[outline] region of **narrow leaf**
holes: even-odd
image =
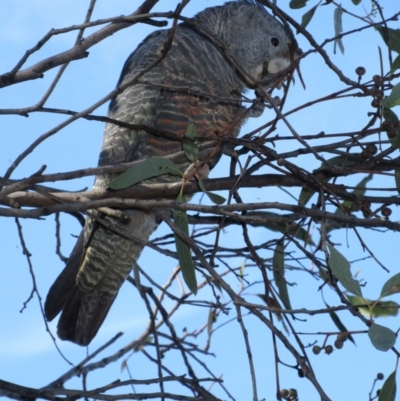
[[[226,199],[223,197],[219,195],[213,193],[206,190],[203,182],[201,178],[197,177],[200,189],[207,195],[212,202],[218,205],[225,203]]]
[[[197,282],[196,278],[194,265],[190,249],[184,241],[182,241],[175,233],[175,242],[180,266],[184,280],[189,289],[195,294],[197,293]],[[182,230],[185,235],[189,236],[189,231],[188,220],[186,212],[181,210],[175,209],[173,212],[173,219],[176,225]],[[184,201],[181,193],[178,197],[177,201]]]
[[[391,67],[391,71],[392,73],[396,71],[398,69],[400,69],[400,56],[399,54],[393,62]]]
[[[332,311],[333,312],[329,312],[329,314],[332,320],[335,325],[340,331],[341,332],[347,333],[348,331],[347,329],[341,321],[339,317],[336,312]],[[355,343],[355,342],[353,338],[349,333],[347,337],[354,345]],[[329,308],[331,307],[325,302],[326,307]]]
[[[354,296],[347,295],[347,297],[350,303],[355,306],[359,309],[360,313],[369,318],[387,317],[392,316],[394,317],[398,315],[399,310],[399,306],[396,302],[392,301],[388,301],[372,300],[365,298]],[[366,306],[359,306],[364,305]]]
[[[389,96],[386,98],[385,99],[383,103],[384,107],[388,108],[392,108],[398,105],[400,105],[400,82],[393,87],[393,88]]]
[[[381,298],[400,292],[400,273],[396,273],[393,277],[389,278],[383,286],[381,291],[380,298]]]
[[[208,338],[210,339],[211,337],[213,325],[214,319],[214,312],[213,308],[210,308],[209,311],[207,321],[207,328]]]
[[[182,173],[171,160],[163,158],[150,158],[139,163],[133,166],[111,181],[108,187],[115,190],[127,188],[144,180],[166,174],[169,174],[183,177]]]
[[[327,168],[327,163],[337,166],[349,166],[353,165],[358,162],[360,162],[360,159],[359,154],[352,154],[350,153],[345,156],[335,156],[331,158],[326,160],[326,164],[325,162],[321,164],[321,165],[316,171],[322,170],[326,168]]]
[[[398,315],[399,309],[399,304],[393,301],[379,301],[378,304],[377,302],[371,312],[371,316],[374,318],[383,317],[395,317]]]
[[[396,381],[396,371],[393,371],[388,377],[385,381],[379,393],[379,397],[378,401],[395,401],[396,397],[396,392],[397,388]]]
[[[304,29],[307,26],[313,17],[315,12],[319,5],[319,2],[317,5],[313,7],[302,16],[302,20],[301,25]]]
[[[377,30],[381,35],[386,45],[393,51],[400,53],[400,29],[394,29],[375,26]]]
[[[214,204],[221,205],[225,203],[227,199],[219,195],[209,191],[206,191],[205,193]]]
[[[190,139],[184,139],[183,142],[183,149],[186,156],[190,162],[195,163],[195,162],[198,158],[199,148],[198,142],[196,140]],[[187,128],[185,134],[185,138],[195,138],[197,134],[195,127],[193,123],[190,123]]]
[[[369,174],[360,181],[356,186],[356,187],[352,193],[356,195],[361,196],[365,194],[367,189],[366,187],[368,182],[372,180],[373,178],[373,174]],[[350,207],[350,204],[349,205]]]
[[[381,351],[387,351],[391,349],[394,345],[396,341],[396,335],[393,331],[386,327],[373,323],[370,327],[368,331],[368,335],[372,343],[375,348]]]
[[[311,189],[307,188],[302,188],[299,198],[298,203],[299,206],[305,206],[309,201],[315,193],[315,191]]]
[[[341,6],[335,8],[334,15],[334,21],[335,37],[337,37],[343,32],[342,23],[342,16],[343,12],[341,8]],[[338,45],[340,50],[343,55],[344,53],[344,46],[342,42],[341,38],[336,38],[334,44],[334,54],[336,54],[336,46]]]
[[[278,242],[274,252],[272,263],[273,267],[273,274],[278,290],[281,299],[286,309],[292,309],[291,306],[288,292],[287,288],[287,284],[284,278],[285,271],[284,266],[284,241],[282,240]]]
[[[352,277],[350,269],[350,264],[344,256],[332,246],[329,244],[327,244],[329,251],[330,256],[328,262],[329,266],[336,277],[346,290],[358,296],[362,296],[361,288],[359,282]]]
[[[347,298],[352,305],[357,306],[358,309],[361,314],[368,317],[369,319],[371,316],[370,309],[369,305],[370,307],[374,302],[367,299],[361,298],[363,297],[347,295]],[[366,305],[364,306],[359,306],[361,305]]]
[[[245,259],[240,267],[240,269],[238,273],[239,277],[242,278],[244,277],[246,265],[246,259]]]
[[[298,225],[293,224],[293,225],[285,223],[273,223],[269,222],[268,217],[276,218],[277,214],[269,212],[258,211],[256,212],[247,212],[247,216],[251,216],[260,217],[265,221],[258,223],[248,223],[254,226],[262,226],[272,231],[287,234],[303,241],[308,244],[315,244],[310,236],[308,231]]]
[[[305,7],[308,0],[291,0],[289,4],[289,7],[292,9],[297,9]]]
[[[359,196],[364,195],[367,189],[366,187],[367,183],[373,179],[373,175],[369,173],[369,175],[363,178],[357,185],[355,189],[352,193]],[[342,207],[345,208],[350,209],[351,207],[352,202],[350,201],[346,201],[342,203]],[[336,215],[344,215],[342,208],[338,207],[335,212]],[[335,226],[329,226],[327,231],[330,231],[336,228]]]
[[[389,121],[392,123],[394,132],[395,132],[395,136],[393,138],[392,136],[388,134],[388,138],[391,144],[391,145],[394,149],[399,148],[400,148],[400,129],[399,120],[397,116],[391,109],[384,107],[383,109],[383,113],[384,119]]]
[[[257,296],[265,302],[268,307],[272,308],[281,309],[281,305],[273,298],[269,296],[267,297],[263,294],[257,294]],[[283,322],[281,313],[277,311],[272,312],[275,314],[278,320]]]

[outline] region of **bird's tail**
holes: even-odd
[[[45,304],[45,316],[50,322],[62,311],[58,324],[58,335],[61,339],[71,341],[81,345],[88,345],[97,333],[103,322],[121,286],[131,271],[133,263],[137,260],[148,238],[157,226],[155,215],[142,210],[131,210],[126,212],[131,220],[127,226],[109,217],[103,217],[105,226],[88,220],[77,242],[65,267],[50,289]],[[114,231],[110,225],[118,230],[127,233],[130,238]]]

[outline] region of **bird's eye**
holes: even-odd
[[[275,38],[271,38],[271,44],[275,47],[277,47],[279,44],[279,39],[278,39],[274,37]]]

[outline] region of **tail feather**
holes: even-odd
[[[106,317],[115,298],[115,295],[112,299],[108,298],[106,302],[102,302],[98,292],[86,294],[81,291],[75,286],[63,310],[58,323],[58,336],[63,340],[67,340],[83,346],[87,346],[96,335]]]
[[[62,311],[58,324],[58,336],[63,340],[71,341],[83,346],[88,345],[97,333],[103,322],[118,292],[109,292],[107,288],[102,288],[101,283],[88,291],[83,291],[79,288],[77,278],[78,274],[81,269],[84,258],[84,231],[82,231],[64,269],[53,284],[50,289],[46,299],[44,307],[46,319],[50,322]]]
[[[63,340],[68,340],[81,345],[88,345],[97,333],[108,313],[120,288],[132,269],[132,265],[139,257],[145,243],[158,224],[154,215],[145,211],[136,209],[127,211],[131,218],[131,222],[127,225],[122,225],[106,215],[103,219],[107,225],[115,225],[120,229],[126,230],[129,234],[138,239],[139,244],[134,240],[126,238],[101,225],[95,226],[88,220],[82,232],[64,269],[50,289],[45,304],[45,313],[47,320],[51,321],[61,312],[58,324],[58,336]]]
[[[76,279],[83,257],[83,252],[84,248],[83,243],[84,236],[82,231],[76,243],[64,269],[57,278],[49,290],[45,303],[44,308],[46,319],[51,322],[63,309],[67,302],[76,285]]]

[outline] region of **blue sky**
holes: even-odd
[[[42,387],[70,368],[58,353],[45,329],[37,299],[31,300],[24,312],[18,313],[31,292],[31,282],[26,260],[22,253],[14,220],[2,218],[0,228],[0,306],[0,379],[27,386]],[[139,24],[115,34],[90,50],[88,58],[71,63],[46,106],[81,111],[111,91],[117,82],[124,60],[155,27]],[[79,0],[13,0],[2,5],[0,20],[0,74],[13,68],[25,51],[33,46],[52,28],[66,27],[83,21],[88,2]],[[343,350],[310,358],[318,378],[331,399],[367,399],[371,384],[378,370],[388,375],[395,367],[395,354],[379,352],[372,347],[366,335],[358,335],[356,347],[346,342]],[[41,145],[21,163],[11,178],[21,178],[34,173],[45,163],[47,173],[68,171],[96,165],[103,132],[103,124],[98,122],[77,121],[62,130]],[[290,122],[301,135],[357,131],[366,123],[371,99],[348,98],[318,104],[289,117]],[[238,399],[250,399],[252,392],[245,349],[238,324],[231,323],[213,334],[211,349],[218,357],[207,357],[206,362],[217,374],[221,374]],[[65,120],[64,116],[33,112],[29,117],[0,115],[0,176],[4,173],[16,157],[38,136]],[[125,333],[112,349],[117,350],[140,335],[147,324],[147,311],[136,291],[125,284],[102,328],[90,347],[91,352],[121,330]],[[55,253],[55,230],[54,215],[39,221],[21,221],[42,298],[64,265]],[[380,72],[378,45],[386,55],[386,48],[378,33],[371,29],[344,38],[345,53],[333,55],[333,44],[326,45],[326,49],[333,62],[349,77],[356,80],[355,68],[361,65],[367,69],[366,80]],[[297,79],[290,91],[286,111],[345,87],[317,54],[304,59],[301,68],[307,89],[303,90]],[[271,334],[252,317],[246,321],[254,349],[260,399],[274,399],[275,384]],[[387,278],[372,260],[362,260],[366,256],[352,231],[342,231],[333,234],[339,250],[350,260],[360,260],[353,264],[353,271],[366,281],[365,294],[371,298],[376,297]],[[55,75],[55,71],[49,71],[44,78],[1,89],[0,108],[24,107],[37,103]],[[296,308],[322,308],[323,304],[317,288],[321,284],[308,275],[292,272],[288,280],[299,283],[291,288],[292,305]],[[398,239],[393,233],[375,234],[361,231],[377,258],[395,274],[399,271],[396,254]],[[176,266],[176,262],[146,249],[140,260],[140,265],[162,284]],[[325,6],[319,8],[308,29],[319,43],[333,36],[333,7]],[[131,13],[136,5],[127,0],[114,1],[98,0],[92,20]],[[54,37],[27,61],[27,66],[70,47],[76,38],[73,33]],[[306,379],[300,380],[294,370],[281,368],[283,388],[296,387],[302,400],[318,400],[318,395]],[[245,202],[271,201],[293,203],[289,195],[277,188],[260,188],[240,192]],[[206,322],[208,310],[185,308],[175,318],[176,330],[193,330]],[[119,379],[128,380],[127,372],[120,370],[120,361],[89,378],[88,387],[94,387]],[[294,323],[299,332],[335,331],[333,324],[324,316],[301,316],[307,320]],[[62,215],[62,252],[68,256],[80,228],[75,219]],[[142,354],[135,352],[129,365],[134,378],[151,377]],[[57,341],[60,348],[74,364],[85,358],[86,350],[73,344]],[[205,1],[191,0],[183,15],[190,16],[208,6],[219,5],[224,1]],[[93,177],[54,184],[66,190],[79,190],[92,185]],[[222,245],[232,245],[232,237],[242,246],[241,231],[234,227],[227,227],[221,240]],[[251,230],[252,239],[256,244],[275,238],[276,234],[261,228]],[[268,110],[261,119],[252,119],[241,131],[245,134],[273,117]],[[350,330],[366,330],[365,326],[344,313],[341,317]],[[308,157],[295,160],[310,172],[321,164],[318,160]],[[381,0],[386,15],[390,16],[400,9],[394,0]],[[224,159],[212,173],[212,177],[227,176],[229,163]],[[379,175],[370,183],[371,187],[394,186],[389,179]],[[346,15],[343,20],[344,31],[360,27],[360,22]],[[152,11],[169,11],[175,8],[175,2],[163,0]],[[342,5],[353,12],[363,14],[361,6],[370,7],[370,3],[365,0],[357,8],[348,0]],[[298,148],[296,141],[276,142],[277,151]],[[394,330],[398,330],[397,317],[378,321]],[[337,296],[325,290],[326,301],[332,305],[340,304]],[[304,51],[311,46],[300,35],[297,40]],[[306,9],[289,12],[298,22]],[[256,289],[247,291],[248,300],[256,302]],[[106,115],[108,105],[102,105],[94,114]],[[280,124],[277,134],[289,136],[287,128]],[[284,361],[293,363],[284,348],[280,347]],[[209,300],[210,292],[202,291],[197,298]],[[309,342],[323,341],[321,336],[309,335]],[[73,389],[80,385],[77,378],[67,384]],[[155,236],[167,233],[166,227],[160,227]],[[233,267],[239,266],[244,260],[233,260]],[[308,261],[303,261],[306,269],[314,269]],[[257,277],[256,272],[248,269],[249,277]],[[49,325],[55,334],[56,320]],[[298,197],[299,189],[292,189],[291,193]],[[392,220],[400,220],[395,210]],[[200,340],[201,346],[207,341],[204,335]],[[287,1],[278,0],[278,5],[284,6]],[[235,317],[231,314],[218,322]],[[387,56],[383,67],[388,70]],[[355,184],[361,177],[355,177]]]

